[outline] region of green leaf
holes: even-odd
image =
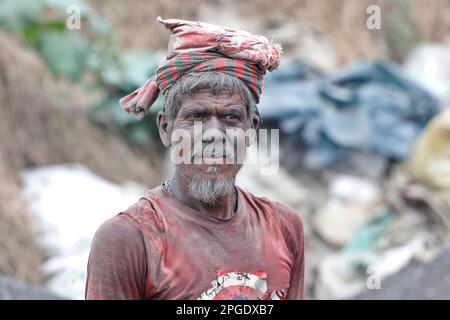
[[[148,127],[145,122],[139,122],[132,126],[127,130],[127,135],[130,142],[136,145],[143,145],[147,143],[149,141],[150,137],[150,133]]]
[[[151,75],[156,72],[158,64],[158,59],[156,55],[151,51],[146,50],[144,51],[130,51],[126,52],[121,55],[121,60],[123,67],[123,86],[138,87],[144,84]]]
[[[39,50],[44,60],[54,75],[59,76],[64,76],[73,81],[78,80],[86,65],[86,61],[90,47],[88,41],[75,32],[67,31],[62,32],[53,30],[45,30],[39,33]]]
[[[90,110],[90,117],[94,122],[99,123],[105,124],[110,123],[114,123],[121,127],[123,127],[132,123],[136,122],[136,119],[121,108],[118,102],[121,97],[112,95],[108,97]]]
[[[44,4],[44,0],[2,0],[0,3],[0,26],[3,26],[7,31],[12,32],[19,32],[23,28],[29,23],[36,21],[41,14],[43,9]]]
[[[35,23],[30,23],[23,29],[22,34],[25,41],[25,42],[34,47],[37,47],[39,42],[39,32],[41,31],[41,27],[39,24]]]
[[[114,58],[111,56],[106,55],[107,60],[101,59],[104,53],[100,52],[97,55],[96,59],[102,62],[97,64],[101,80],[107,85],[116,87],[120,90],[126,92],[134,90],[145,83],[149,77],[155,73],[158,66],[159,60],[157,56],[151,51],[146,50],[142,51],[130,51],[122,53],[117,53]]]
[[[66,29],[65,21],[59,20],[56,20],[52,21],[46,22],[42,24],[42,28],[48,30],[63,31],[67,30]]]
[[[79,7],[81,16],[86,16],[89,11],[91,10],[89,6],[82,0],[46,0],[46,5],[60,12],[60,13],[67,14],[67,9],[71,6]]]

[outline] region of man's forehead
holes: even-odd
[[[185,107],[199,106],[206,107],[219,107],[236,106],[240,106],[245,107],[245,103],[241,95],[237,93],[231,95],[226,91],[220,94],[215,95],[208,89],[202,89],[197,92],[189,96],[187,96],[183,99],[182,108]]]

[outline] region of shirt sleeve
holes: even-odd
[[[87,269],[87,277],[85,295],[85,300],[120,300],[143,299],[145,287],[146,263],[146,252],[143,237],[140,231],[132,225],[126,216],[118,215],[103,223],[97,231],[92,242]]]
[[[288,206],[279,204],[279,213],[282,226],[282,231],[284,235],[286,243],[294,259],[291,271],[290,285],[288,291],[287,300],[304,300],[304,267],[305,263],[304,250],[304,234],[303,223],[299,214],[295,210]]]

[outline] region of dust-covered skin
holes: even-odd
[[[165,112],[160,112],[158,116],[158,124],[162,140],[168,147],[171,143],[172,133],[177,130],[184,130],[189,132],[193,145],[201,141],[202,154],[214,140],[214,136],[207,133],[213,131],[222,133],[225,147],[227,137],[226,130],[233,130],[244,132],[250,128],[257,128],[259,124],[259,117],[255,116],[249,120],[248,112],[241,96],[237,94],[230,95],[226,93],[219,95],[214,95],[206,88],[184,99],[182,104],[172,125],[169,126]],[[229,217],[234,213],[236,206],[236,196],[233,188],[229,188],[234,184],[236,176],[242,165],[237,160],[229,164],[226,160],[226,149],[221,154],[217,155],[210,154],[206,157],[202,157],[201,163],[178,164],[170,181],[170,187],[175,197],[189,206],[199,211],[218,217],[225,218]],[[222,195],[211,203],[204,202],[194,196],[198,188],[191,190],[205,181],[225,185],[221,188],[228,192]],[[245,152],[245,143],[235,154],[235,159]],[[202,130],[198,133],[194,131],[195,123],[201,123]],[[192,152],[192,158],[196,155],[194,146]]]

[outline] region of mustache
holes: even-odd
[[[215,157],[220,158],[218,157],[229,158],[233,158],[235,154],[234,152],[231,152],[225,148],[221,147],[213,146],[209,145],[199,150],[194,150],[191,154],[191,159],[193,159],[199,157],[203,158],[204,157]]]

